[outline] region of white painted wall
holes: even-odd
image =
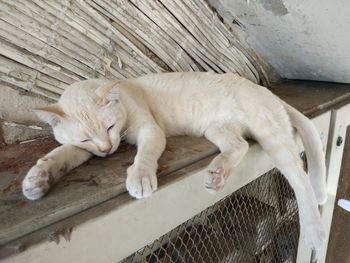
[[[233,27],[238,27],[237,23],[232,24],[233,18],[237,19],[245,33],[244,37],[277,72],[281,77],[295,79],[307,79],[350,83],[350,0],[296,0],[292,1],[278,0],[210,0],[211,4],[218,9],[219,13],[230,22]]]

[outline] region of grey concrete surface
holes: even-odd
[[[42,107],[48,105],[50,102],[46,99],[31,95],[26,95],[25,93],[21,93],[13,88],[5,85],[0,84],[0,142],[9,144],[51,134],[51,129],[45,124],[39,121],[32,110],[37,107]]]
[[[303,79],[349,83],[350,79],[350,2],[345,0],[330,1],[326,0],[293,1],[279,0],[209,0],[212,4],[231,26],[242,30],[242,38],[248,41],[275,70],[282,78]]]

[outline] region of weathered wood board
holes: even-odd
[[[350,84],[334,83],[322,82],[299,80],[285,80],[280,83],[272,85],[270,89],[272,92],[308,116],[314,116],[320,114],[338,104],[346,103],[350,97]]]
[[[54,148],[57,144],[50,140],[39,140],[32,143],[17,145],[3,149],[0,154],[0,245],[20,236],[31,232],[64,218],[105,201],[126,191],[125,188],[126,170],[133,162],[136,150],[133,146],[123,143],[115,154],[107,158],[93,158],[82,166],[75,169],[57,183],[50,193],[43,199],[34,202],[25,200],[21,192],[21,182],[28,169],[35,163],[38,158]],[[175,137],[168,140],[167,147],[159,162],[159,176],[164,175],[200,160],[217,151],[216,147],[204,139],[184,137]]]

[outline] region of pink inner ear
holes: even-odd
[[[62,110],[60,106],[56,104],[53,104],[45,107],[39,108],[36,110],[49,112],[55,114],[61,117],[64,117],[65,115],[64,111]]]
[[[36,109],[34,109],[34,111],[39,118],[52,126],[58,125],[56,124],[61,121],[61,119],[65,117],[65,114],[61,108],[57,104],[53,104],[48,106]]]
[[[106,97],[108,101],[117,101],[119,98],[119,90],[118,88],[114,86],[114,87],[111,88]]]
[[[110,90],[120,81],[118,80],[113,80],[104,85],[96,89],[95,92],[96,95],[101,98],[105,98]]]

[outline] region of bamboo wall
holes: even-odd
[[[227,28],[205,0],[60,0],[0,0],[0,81],[24,91],[39,94],[52,99],[57,99],[67,85],[78,80],[89,78],[125,78],[134,77],[153,72],[172,71],[199,71],[236,72],[256,82],[267,83],[267,76],[256,55]]]

